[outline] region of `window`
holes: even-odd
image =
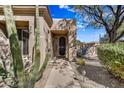
[[[18,35],[18,38],[20,42],[21,52],[22,50],[23,55],[28,55],[29,51],[28,52],[29,47],[29,43],[28,45],[29,39],[29,34],[28,30],[26,30],[18,29],[18,33],[17,31]]]

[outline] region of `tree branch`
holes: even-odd
[[[123,9],[119,15],[120,17],[124,12],[124,11]]]
[[[103,23],[98,20],[98,19],[94,17],[94,20],[99,23],[103,25]]]
[[[114,41],[116,41],[120,39],[124,34],[124,31],[117,37],[116,38]]]
[[[116,14],[112,6],[108,5],[106,6],[111,10],[114,15],[116,15]]]
[[[117,31],[118,27],[119,28],[121,24],[121,22],[119,22],[120,16],[119,17],[121,10],[121,5],[118,5],[114,16],[115,18],[115,22],[114,20],[112,30]]]

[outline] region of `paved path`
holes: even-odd
[[[45,72],[44,73],[43,78],[36,83],[35,86],[35,87],[39,88],[37,87],[53,88],[77,88],[75,87],[80,88],[80,84],[79,81],[74,79],[75,78],[75,74],[69,62],[63,59],[58,59],[54,62],[55,61],[51,61],[47,67]],[[49,68],[49,72],[48,70]]]
[[[46,83],[48,78],[49,78],[51,71],[53,67],[53,65],[51,65],[51,61],[49,62],[48,63],[48,64],[45,70],[41,79],[35,83],[35,88],[43,88],[44,87]]]
[[[117,87],[117,88],[122,87],[124,87],[124,84],[117,81],[113,76],[114,75],[109,74],[107,70],[101,65],[98,59],[85,59],[86,64],[85,66],[81,66],[77,65],[74,63],[72,63],[72,66],[75,71],[75,73],[77,73],[78,80],[80,81],[81,87],[88,88],[103,88],[108,87],[112,88]],[[85,75],[84,73],[85,71]]]

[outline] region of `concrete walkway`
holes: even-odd
[[[39,81],[36,83],[35,87],[39,88],[38,87],[53,88],[77,88],[75,87],[79,88],[81,87],[79,81],[74,79],[75,78],[75,74],[69,62],[63,59],[58,59],[55,61],[51,61],[47,67],[46,69],[47,71],[45,72],[44,73],[43,78]],[[51,72],[50,70],[48,72],[48,69],[50,69],[51,68]],[[45,80],[45,84],[43,84],[44,82]],[[48,75],[49,73],[49,77]]]

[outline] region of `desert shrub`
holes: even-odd
[[[77,61],[77,64],[80,65],[85,65],[85,60],[84,62],[83,58],[79,58]]]
[[[103,65],[111,72],[116,76],[118,76],[124,79],[124,43],[117,43],[115,44],[104,44],[97,46],[97,53],[98,57]]]

